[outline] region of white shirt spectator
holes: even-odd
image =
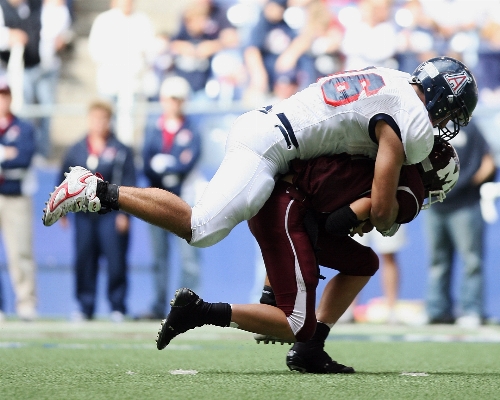
[[[41,21],[40,46],[39,48],[42,67],[46,70],[58,70],[62,62],[58,56],[58,51],[67,43],[70,38],[71,32],[70,28],[72,23],[70,14],[68,8],[63,0],[44,0],[41,15]]]
[[[108,96],[115,96],[123,83],[131,83],[136,91],[139,85],[140,74],[144,69],[150,56],[154,50],[154,31],[150,19],[143,13],[134,11],[126,14],[117,8],[113,8],[98,15],[93,23],[89,37],[89,49],[91,56],[97,67],[97,88],[100,94]]]

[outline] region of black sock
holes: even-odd
[[[322,347],[323,346],[328,336],[330,331],[330,327],[322,322],[317,321],[316,330],[314,334],[310,340],[310,342],[317,343],[321,343]]]
[[[230,304],[226,303],[217,303],[203,302],[201,312],[203,316],[202,319],[203,324],[209,324],[218,326],[223,327],[228,327],[231,321],[232,311]]]
[[[260,301],[261,304],[265,304],[273,306],[277,305],[274,293],[272,287],[265,285],[264,285],[261,296]]]
[[[330,327],[323,323],[318,321],[316,327],[315,333],[308,341],[304,342],[296,342],[293,348],[297,351],[304,352],[304,356],[306,356],[310,350],[323,350],[325,343],[326,339],[328,336],[330,331]]]

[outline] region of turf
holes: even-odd
[[[114,324],[99,322],[77,325],[61,322],[39,322],[31,324],[8,322],[0,326],[0,399],[266,399],[497,399],[500,388],[500,328],[493,328],[471,333],[444,328],[431,330],[358,326],[337,329],[327,343],[327,350],[338,361],[355,367],[357,373],[350,375],[319,375],[292,373],[287,370],[284,360],[289,346],[254,344],[251,334],[235,330],[210,327],[197,329],[177,338],[163,351],[156,351],[154,340],[159,323],[134,323]]]

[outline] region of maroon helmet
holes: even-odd
[[[440,136],[435,135],[433,148],[428,157],[417,165],[421,175],[425,190],[425,194],[428,198],[428,202],[422,206],[422,209],[428,209],[432,203],[441,202],[445,199],[446,195],[456,184],[459,177],[460,165],[457,153],[451,144]]]

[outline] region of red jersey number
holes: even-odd
[[[327,104],[334,106],[341,106],[356,101],[363,91],[367,97],[376,94],[379,90],[385,86],[385,82],[381,76],[375,73],[361,73],[353,75],[334,75],[322,84],[322,89],[324,100]]]

